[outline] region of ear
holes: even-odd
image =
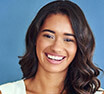
[[[101,94],[104,94],[104,90],[103,93]]]

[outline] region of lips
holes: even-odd
[[[48,61],[53,64],[60,64],[63,60],[65,57],[65,56],[53,54],[45,53],[46,56]]]

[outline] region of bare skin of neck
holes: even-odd
[[[28,79],[25,80],[26,89],[27,91],[26,90],[27,93],[25,94],[44,94],[42,93],[47,94],[60,94],[60,93],[62,90],[64,85],[64,81],[66,74],[65,70],[64,72],[56,73],[47,72],[41,69],[38,69],[36,76],[32,78]],[[63,94],[65,94],[64,92]]]

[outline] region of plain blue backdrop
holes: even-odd
[[[22,73],[20,67],[18,63],[19,61],[18,56],[22,56],[24,54],[25,50],[25,37],[27,29],[29,25],[40,8],[44,5],[53,0],[0,0],[0,84],[2,84],[7,82],[14,81],[18,80],[22,78]],[[90,26],[92,30],[95,37],[96,42],[96,46],[93,60],[96,65],[101,68],[104,69],[104,29],[104,0],[71,0],[79,5],[83,11]],[[102,88],[104,88],[104,75],[101,74],[98,78],[99,78],[102,84],[101,85]]]

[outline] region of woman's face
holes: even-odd
[[[65,71],[66,72],[68,68],[68,67],[74,58],[76,54],[77,48],[76,40],[74,36],[74,33],[72,29],[71,24],[67,16],[66,15],[58,14],[51,14],[53,15],[49,15],[46,19],[43,25],[40,30],[40,34],[38,36],[36,44],[36,49],[37,55],[39,62],[38,62],[39,64],[38,69],[40,69],[44,70],[48,72],[61,72]]]

